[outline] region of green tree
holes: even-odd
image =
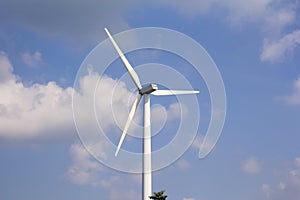
[[[153,196],[149,196],[150,199],[159,200],[166,200],[167,199],[167,195],[164,195],[164,192],[166,191],[163,190],[159,192],[154,192],[154,195]]]

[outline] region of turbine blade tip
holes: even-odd
[[[105,26],[104,31],[105,31],[108,36],[109,34],[109,32],[107,28]]]

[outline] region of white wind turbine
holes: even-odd
[[[139,78],[137,74],[125,56],[122,52],[113,38],[109,32],[107,28],[104,29],[114,47],[118,53],[122,61],[129,73],[132,79],[138,90],[138,94],[136,100],[135,100],[131,109],[121,137],[117,148],[115,154],[117,156],[126,135],[135,113],[142,96],[144,96],[143,127],[143,159],[142,164],[143,168],[142,179],[142,194],[143,200],[149,200],[149,198],[152,194],[152,185],[151,152],[151,137],[150,114],[150,94],[158,96],[170,95],[193,94],[199,93],[199,91],[175,90],[158,90],[157,84],[151,84],[144,86],[141,85]]]

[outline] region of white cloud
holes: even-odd
[[[226,1],[218,1],[221,5],[229,10],[229,18],[232,23],[251,22],[255,22],[259,21],[263,18],[264,18],[269,5],[272,1],[273,0],[260,0],[246,1],[232,0],[228,0]]]
[[[31,54],[28,52],[23,53],[21,56],[23,61],[27,66],[32,67],[38,67],[42,62],[43,64],[42,55],[39,51],[34,52],[36,53]]]
[[[70,148],[70,153],[72,161],[72,165],[68,168],[67,175],[70,181],[75,184],[82,185],[90,185],[100,187],[108,188],[118,181],[119,181],[119,177],[115,176],[110,176],[107,180],[103,179],[100,175],[104,171],[104,167],[91,156],[84,147],[80,144],[74,143]]]
[[[193,148],[199,149],[201,146],[203,142],[204,138],[202,135],[200,136],[196,136],[196,137],[193,142],[192,145]]]
[[[159,133],[165,125],[167,121],[168,117],[167,119],[168,116],[166,108],[164,107],[160,104],[155,104],[151,106],[151,133],[153,136]]]
[[[176,162],[176,166],[177,165],[179,169],[186,169],[190,167],[190,163],[186,160],[181,158],[181,159]]]
[[[210,139],[211,138],[207,138],[206,142],[204,143],[205,136],[201,135],[197,136],[196,136],[193,142],[191,147],[197,149],[195,150],[199,150],[201,148],[202,151],[207,151],[207,149],[212,149],[212,151],[213,153],[216,149],[215,143],[211,142]]]
[[[284,60],[286,56],[293,52],[296,47],[300,44],[300,30],[289,28],[289,33],[287,28],[297,23],[297,8],[298,4],[289,2],[285,3],[284,1],[268,0],[257,0],[249,2],[242,1],[236,0],[229,0],[225,6],[227,6],[229,10],[229,15],[230,21],[236,24],[240,24],[243,22],[254,22],[262,24],[262,31],[266,34],[263,43],[262,51],[260,57],[261,61],[266,61],[275,62]]]
[[[179,0],[158,0],[160,1],[155,1],[156,3],[161,4],[166,6],[170,6],[174,8],[174,9],[188,17],[194,18],[195,17],[201,14],[207,13],[210,9],[212,5],[215,1],[213,0],[204,0],[200,1],[196,0],[183,1]]]
[[[186,1],[174,0],[164,0],[160,1],[154,1],[163,5],[172,7],[179,12],[188,17],[194,17],[210,12],[210,11],[218,9],[226,12],[218,12],[222,15],[226,15],[232,24],[240,24],[246,22],[253,22],[264,23],[264,29],[274,33],[274,30],[280,30],[286,26],[295,23],[296,19],[296,10],[298,5],[295,3],[286,3],[282,1],[272,0],[255,0],[251,1],[229,0],[205,0],[201,1],[193,0]]]
[[[271,176],[273,181],[272,185],[274,185],[272,188],[270,184],[263,184],[262,189],[265,194],[269,199],[276,200],[296,199],[300,199],[300,173],[299,158],[297,157],[291,165],[284,169],[279,171]],[[278,181],[277,184],[275,181]]]
[[[22,83],[21,79],[16,76],[13,72],[13,67],[6,54],[2,52],[0,55],[0,62],[1,66],[0,75],[1,78],[0,83],[1,96],[0,103],[0,139],[7,139],[29,140],[34,139],[61,139],[76,133],[73,119],[72,104],[72,94],[76,98],[76,102],[80,102],[79,106],[74,105],[73,109],[75,113],[80,113],[80,124],[86,128],[83,130],[91,130],[95,124],[100,125],[103,131],[116,131],[116,124],[119,128],[119,133],[123,129],[128,116],[129,110],[132,105],[134,94],[127,89],[125,83],[121,81],[113,79],[107,76],[102,76],[99,83],[100,75],[91,69],[86,75],[80,78],[78,87],[76,91],[72,87],[63,88],[55,82],[51,82],[44,84],[34,84],[27,86]],[[152,113],[154,117],[154,123],[158,119],[163,119],[161,113],[165,111],[165,115],[166,119],[161,121],[178,119],[187,115],[187,110],[186,106],[178,103],[173,103],[167,109],[161,106]],[[136,132],[141,131],[142,126],[132,126],[128,132],[136,134]],[[94,123],[91,119],[96,115],[98,123]],[[141,120],[140,113],[138,111],[136,120]],[[92,110],[86,108],[91,105],[95,105]],[[159,125],[159,131],[164,124],[155,123]],[[139,109],[143,109],[140,105]]]
[[[271,185],[266,184],[262,184],[261,188],[262,188],[263,193],[265,194],[268,199],[269,199],[272,192],[272,190],[270,186]]]
[[[1,53],[0,60],[1,76],[0,88],[1,92],[0,105],[0,138],[11,139],[19,139],[46,138],[64,137],[72,131],[74,131],[71,106],[71,98],[73,90],[72,88],[62,88],[54,82],[50,82],[44,85],[42,84],[34,84],[27,87],[20,81],[18,77],[13,74],[13,68],[7,57],[4,53]]]
[[[296,47],[300,44],[300,30],[296,30],[284,36],[280,39],[278,40],[274,40],[274,41],[268,38],[267,37],[264,41],[263,48],[261,55],[261,60],[266,61],[272,61],[270,62],[280,61],[284,59],[288,54],[293,52]]]
[[[293,88],[293,92],[292,94],[288,96],[284,96],[283,99],[286,103],[293,105],[300,105],[300,75],[299,77],[294,83]]]
[[[85,142],[90,141],[94,144],[95,140],[93,133],[101,131],[104,135],[100,134],[97,136],[101,137],[105,135],[108,136],[116,137],[116,143],[121,135],[128,117],[134,98],[136,94],[134,94],[127,89],[125,83],[111,78],[105,75],[100,78],[100,75],[91,68],[88,73],[80,78],[78,88],[76,88],[76,93],[74,93],[73,102],[73,109],[76,123],[76,127],[79,133]],[[134,122],[128,131],[128,135],[135,135],[139,127]],[[103,149],[109,146],[109,145],[103,143],[93,146],[88,146],[91,148],[95,148],[98,146]],[[96,141],[108,141],[103,138]],[[139,111],[137,114],[137,120],[139,120]],[[105,154],[99,156],[105,158]],[[94,152],[99,150],[95,150]]]
[[[72,105],[72,95],[74,92],[73,88],[62,88],[54,82],[50,82],[46,84],[34,84],[26,87],[17,76],[13,74],[13,67],[5,53],[0,52],[0,88],[1,92],[0,105],[0,139],[22,140],[29,139],[51,138],[56,137],[60,139],[66,135],[75,132],[71,105]],[[124,200],[138,199],[140,195],[129,187],[128,183],[136,181],[129,179],[121,180],[118,175],[114,176],[107,172],[107,169],[95,160],[86,150],[82,145],[75,143],[70,148],[70,152],[72,163],[68,169],[66,175],[69,181],[75,184],[82,185],[90,185],[96,187],[106,188],[107,192],[107,199],[112,200],[120,199],[121,196]],[[97,109],[101,112],[99,116],[101,118],[103,127],[108,127],[115,123],[115,118],[105,115],[111,112],[111,107],[106,104],[116,106],[116,109],[128,109],[129,100],[123,97],[127,95],[129,99],[131,93],[127,90],[124,84],[108,77],[104,77],[99,88],[107,95],[99,95],[96,90],[95,96],[98,101]],[[92,72],[82,78],[79,86],[81,98],[80,100],[90,104],[89,100],[94,100],[94,87],[99,78],[99,74]],[[83,116],[84,122],[88,127],[91,115]],[[101,146],[97,151],[102,157],[106,156]],[[127,117],[126,112],[123,119],[118,120],[124,121]],[[84,106],[76,109],[85,110]],[[123,181],[128,182],[124,188]],[[123,189],[115,189],[112,185],[117,187]],[[114,93],[114,89],[117,89],[118,93]],[[110,99],[114,99],[113,103]]]
[[[266,33],[266,37],[264,38],[262,51],[260,57],[262,61],[278,62],[284,60],[288,54],[292,54],[295,48],[299,45],[300,41],[300,29],[290,28],[297,23],[297,7],[298,7],[297,3],[292,3],[290,2],[285,4],[281,1],[273,1],[271,6],[268,9],[263,19],[264,23],[263,29]]]
[[[163,105],[159,104],[155,104],[151,106],[151,126],[152,136],[153,136],[159,133],[165,126],[168,121],[176,120],[178,119],[182,120],[185,116],[187,116],[188,111],[187,106],[182,103],[177,102],[170,104],[166,109]],[[139,132],[142,132],[142,126],[139,126]]]
[[[242,166],[241,167],[242,171],[246,172],[247,173],[253,174],[258,173],[261,171],[262,166],[261,166],[262,164],[258,159],[254,157],[250,157],[250,158],[242,162]]]
[[[181,119],[188,115],[188,111],[187,106],[181,103],[177,102],[176,103],[172,103],[167,109],[161,105],[160,104],[156,104],[152,106],[151,114],[153,115],[154,121],[164,121],[168,120]]]
[[[173,7],[174,9],[188,17],[195,17],[199,15],[204,14],[208,12],[214,8],[214,9],[218,8],[222,10],[222,9],[228,11],[228,16],[230,21],[234,23],[244,21],[254,21],[258,20],[262,18],[268,6],[272,0],[255,0],[246,2],[237,0],[222,0],[224,1],[216,0],[206,0],[202,1],[192,0],[188,1],[174,0],[164,0],[158,2],[164,5]]]
[[[183,200],[195,200],[195,198],[185,198],[187,197],[183,198]]]
[[[4,52],[0,51],[0,84],[7,81],[12,79],[16,79],[16,78],[13,74],[13,67],[10,62],[7,56]]]
[[[93,159],[84,147],[80,144],[73,144],[70,148],[70,152],[72,160],[72,164],[69,168],[67,173],[69,180],[73,183],[81,185],[86,184],[90,184],[94,186],[99,185],[106,186],[110,186],[109,182],[102,182],[98,181],[98,172],[101,172],[103,169],[103,167]]]
[[[280,182],[278,185],[278,187],[280,190],[284,190],[286,188],[286,184],[284,182]]]
[[[132,96],[135,97],[135,95],[127,89],[124,82],[120,82],[111,78],[107,76],[103,76],[100,83],[99,83],[97,88],[94,92],[94,87],[99,79],[100,75],[97,73],[92,72],[87,76],[83,77],[81,83],[81,87],[86,93],[81,97],[87,100],[94,100],[95,95],[95,112],[97,113],[98,121],[103,129],[105,130],[111,126],[117,124],[122,130],[127,120],[133,101]]]
[[[226,15],[231,25],[238,25],[240,26],[244,24],[253,23],[259,24],[262,26],[262,30],[265,34],[262,51],[260,57],[262,61],[269,61],[273,62],[282,60],[298,46],[300,42],[300,31],[290,27],[289,32],[286,32],[287,28],[297,23],[297,9],[299,5],[297,3],[272,0],[255,0],[251,1],[229,0],[209,0],[201,1],[193,0],[189,1],[173,0],[164,0],[159,2],[160,4],[173,7],[176,10],[186,16],[194,18],[202,14],[208,13],[212,10],[219,10],[220,16],[223,19]]]
[[[288,4],[285,6],[280,6],[280,9],[269,9],[266,13],[266,15],[264,21],[264,31],[265,31],[269,34],[274,36],[281,35],[281,34],[284,30],[284,28],[295,23],[296,21],[296,14],[297,16],[296,10],[296,6],[293,4]]]
[[[105,188],[108,193],[108,200],[116,200],[121,199],[128,200],[137,199],[141,196],[134,190],[129,188],[131,182],[133,183],[135,182],[134,177],[131,179],[124,179],[124,175],[122,181],[120,176],[111,175],[112,173],[107,171],[109,170],[94,159],[81,144],[75,142],[70,148],[70,152],[72,163],[68,170],[66,174],[69,181],[74,184],[81,185],[89,185],[95,187]],[[126,185],[123,183],[126,182]]]
[[[170,120],[175,119],[182,118],[188,114],[188,110],[186,106],[186,105],[179,103],[174,103],[170,105],[168,111],[167,110],[168,119]]]
[[[298,158],[295,158],[295,163],[296,167],[300,168],[300,157],[296,157]],[[299,84],[300,86],[300,82],[299,80]],[[300,78],[299,79],[300,81]]]
[[[1,92],[0,105],[0,138],[3,139],[61,139],[75,132],[72,109],[72,95],[79,97],[79,101],[83,102],[82,106],[74,109],[80,110],[82,114],[81,118],[85,126],[89,126],[91,119],[94,115],[94,109],[91,114],[89,111],[85,111],[86,105],[91,104],[95,97],[95,105],[97,116],[101,126],[104,130],[113,125],[119,124],[122,129],[128,116],[128,109],[132,102],[130,100],[131,92],[128,91],[124,83],[114,80],[109,77],[103,77],[100,85],[95,92],[94,88],[100,76],[96,73],[92,72],[81,78],[79,87],[80,93],[75,92],[72,87],[64,88],[60,87],[56,82],[49,82],[45,84],[33,84],[26,87],[17,76],[13,74],[13,67],[6,54],[2,52],[0,55],[0,88]]]

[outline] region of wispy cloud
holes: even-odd
[[[38,51],[37,51],[32,54],[31,54],[28,52],[23,53],[21,56],[23,61],[27,66],[32,67],[37,67],[41,64],[43,63],[42,57],[42,53]]]
[[[271,186],[267,184],[262,184],[261,188],[267,199],[269,199],[271,195],[272,191]]]
[[[239,26],[239,27],[249,23],[258,24],[262,27],[261,30],[264,35],[263,45],[260,57],[262,61],[278,62],[284,60],[288,54],[293,52],[293,51],[300,43],[299,30],[293,27],[297,22],[297,9],[299,5],[294,1],[287,3],[283,1],[271,0],[256,0],[247,2],[236,0],[230,0],[222,1],[218,0],[200,1],[189,1],[189,2],[177,0],[163,0],[156,3],[171,7],[189,18],[195,18],[201,15],[206,14],[213,10],[219,9],[221,11],[219,16],[228,20],[230,25],[234,27]]]
[[[186,160],[182,158],[180,159],[176,162],[176,164],[178,167],[178,168],[183,170],[184,169],[188,169],[190,167],[190,163]]]
[[[293,93],[290,95],[283,96],[282,98],[287,104],[294,105],[300,105],[300,75],[299,77],[295,82],[294,80],[293,89]]]
[[[80,144],[73,144],[70,148],[70,153],[72,161],[72,165],[69,168],[67,172],[68,177],[71,182],[80,185],[89,184],[95,186],[100,185],[106,187],[106,186],[110,186],[114,179],[106,181],[100,180],[99,179],[99,172],[103,171],[103,166],[96,162],[90,155],[84,147]]]
[[[262,162],[258,160],[258,159],[254,157],[251,157],[242,162],[241,169],[243,172],[251,174],[256,174],[260,172],[262,168]]]
[[[264,19],[264,24],[263,30],[269,34],[275,36],[280,36],[284,31],[286,27],[295,23],[297,18],[297,14],[296,9],[297,11],[297,5],[292,3],[291,3],[286,4],[281,6],[277,6],[280,8],[273,8],[271,7],[266,11]]]
[[[13,73],[13,67],[11,63],[8,58],[8,57],[5,52],[1,52],[0,50],[0,84],[5,82],[9,80],[16,79],[15,75]]]
[[[174,7],[173,8],[185,16],[194,18],[200,15],[205,14],[209,12],[213,9],[221,9],[228,11],[228,18],[232,23],[236,23],[260,20],[263,16],[268,6],[272,0],[255,0],[250,2],[246,2],[237,0],[228,0],[224,1],[216,0],[212,0],[200,1],[194,0],[186,2],[187,1],[173,0],[164,0],[162,1],[155,1],[163,5]]]
[[[265,16],[269,6],[272,1],[273,0],[256,0],[249,2],[242,1],[236,0],[229,0],[225,1],[216,1],[223,7],[228,10],[229,10],[229,13],[228,13],[230,21],[235,25],[235,24],[239,24],[247,22],[258,22],[262,20]]]
[[[171,104],[166,108],[160,104],[158,104],[152,105],[151,110],[151,120],[152,134],[154,134],[159,133],[159,132],[165,125],[168,120],[171,121],[177,119],[181,119],[181,120],[186,116],[187,116],[188,111],[187,106],[182,103],[177,102]]]
[[[206,141],[205,140],[205,138],[203,135],[198,135],[200,136],[196,136],[191,146],[193,148],[198,150],[201,149],[202,151],[206,151],[212,149],[212,153],[217,149],[215,143],[211,142],[209,137]],[[205,142],[204,144],[204,140]]]
[[[295,158],[295,163],[296,167],[300,168],[300,157],[296,157],[298,158]]]
[[[300,197],[300,190],[299,192],[300,184],[300,158],[296,157],[293,162],[293,163],[289,165],[285,168],[281,170],[276,170],[277,172],[273,174],[272,175],[272,182],[263,184],[262,186],[262,190],[264,194],[265,194],[267,199],[277,200],[294,199],[299,199]]]
[[[66,174],[69,181],[74,184],[79,185],[89,185],[95,187],[103,188],[107,190],[109,195],[104,199],[115,200],[122,199],[126,200],[137,199],[141,196],[134,190],[129,188],[130,182],[134,183],[135,181],[134,179],[130,179],[126,178],[126,181],[119,176],[111,175],[114,173],[109,172],[109,170],[101,164],[94,158],[90,155],[88,151],[82,145],[78,143],[74,143],[70,148],[70,153],[72,161],[71,165],[68,169]],[[123,183],[126,182],[126,185]]]
[[[297,22],[297,13],[298,3],[291,3],[284,4],[280,1],[272,1],[268,8],[266,13],[263,19],[263,30],[266,34],[263,43],[262,51],[260,57],[262,61],[277,62],[283,61],[288,55],[292,55],[294,50],[300,43],[300,30],[293,27]]]
[[[274,40],[267,38],[264,40],[263,49],[261,55],[261,60],[266,61],[271,61],[273,62],[278,61],[282,61],[289,53],[293,53],[294,49],[300,44],[300,30],[296,30],[291,33],[285,35],[281,38],[278,40]]]
[[[186,16],[190,18],[194,18],[200,15],[205,14],[209,12],[213,9],[224,9],[228,11],[228,19],[233,23],[239,23],[242,21],[254,21],[262,17],[268,5],[272,0],[255,0],[250,2],[246,2],[237,0],[228,0],[224,1],[216,0],[209,0],[201,1],[193,0],[189,1],[171,0],[161,0],[163,1],[156,2],[166,6],[169,6]]]

